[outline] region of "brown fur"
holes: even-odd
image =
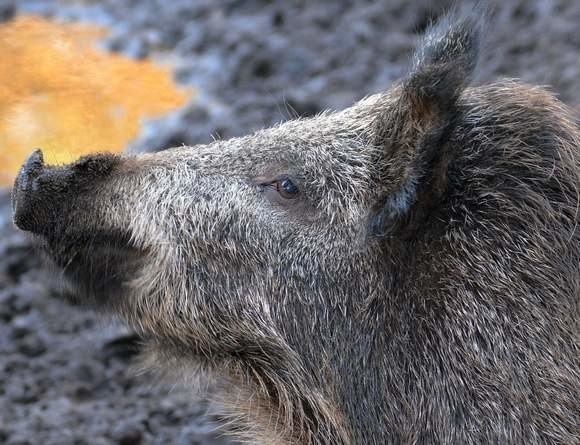
[[[15,222],[22,228],[41,235],[48,252],[78,289],[79,299],[120,315],[149,341],[142,367],[192,387],[207,387],[233,434],[246,441],[271,444],[406,443],[575,443],[578,438],[580,261],[578,221],[580,173],[580,132],[571,111],[544,90],[509,80],[478,87],[467,87],[476,64],[482,24],[470,15],[456,15],[430,30],[418,51],[409,76],[387,92],[367,98],[343,111],[291,121],[246,137],[193,148],[183,147],[148,155],[87,157],[67,167],[44,166],[40,153],[33,154],[20,173],[14,188]],[[297,196],[280,193],[280,184],[289,177],[299,189]]]

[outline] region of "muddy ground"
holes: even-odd
[[[130,145],[133,150],[155,150],[177,145],[204,143],[216,137],[228,138],[299,115],[307,116],[328,108],[339,108],[373,92],[381,91],[404,73],[417,35],[451,3],[447,1],[398,0],[371,2],[249,1],[182,0],[28,1],[9,2],[0,0],[0,20],[7,20],[15,14],[35,13],[60,19],[94,21],[110,27],[111,33],[101,46],[134,58],[153,57],[174,62],[176,82],[195,86],[197,94],[190,104],[169,116],[146,125],[140,137]],[[0,192],[0,444],[208,444],[225,443],[204,415],[206,408],[203,401],[193,402],[171,388],[153,385],[128,370],[137,345],[129,330],[80,310],[65,302],[51,283],[52,276],[44,271],[32,242],[12,227],[7,190]],[[563,101],[577,108],[580,102],[580,2],[572,0],[504,0],[498,5],[476,82],[485,82],[500,77],[515,77],[551,87]]]

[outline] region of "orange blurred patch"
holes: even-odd
[[[53,22],[36,16],[22,16],[0,26],[0,150],[0,185],[9,185],[25,157],[36,147],[42,147],[47,163],[68,163],[80,155],[97,151],[121,151],[129,140],[138,135],[141,119],[165,113],[184,104],[191,92],[179,89],[173,84],[170,69],[145,61],[137,61],[95,49],[94,41],[105,34],[105,29],[91,25]]]

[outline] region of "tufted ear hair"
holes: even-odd
[[[448,15],[439,21],[437,25],[429,27],[414,56],[411,72],[405,82],[404,89],[408,99],[413,101],[413,105],[420,106],[424,108],[435,108],[442,112],[446,106],[452,106],[463,90],[469,83],[473,75],[478,61],[484,25],[484,11],[480,9],[465,15],[454,13]]]
[[[441,194],[445,187],[447,150],[446,143],[459,117],[458,99],[472,78],[478,60],[486,13],[480,8],[468,14],[453,12],[428,29],[414,56],[411,71],[399,87],[400,95],[394,104],[386,105],[376,118],[374,134],[376,147],[384,147],[382,154],[380,182],[385,192],[371,217],[371,235],[387,236],[397,228],[409,224],[413,208],[423,195]],[[437,196],[430,196],[426,202],[432,202]]]

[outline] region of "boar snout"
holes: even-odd
[[[50,166],[45,164],[41,150],[36,150],[30,155],[21,168],[15,181],[13,189],[12,202],[14,217],[14,222],[20,229],[39,234],[46,234],[65,211],[64,207],[79,195],[95,186],[95,182],[108,176],[119,161],[119,157],[111,154],[100,154],[83,157],[74,163],[62,166]]]
[[[115,171],[120,176],[118,165],[122,162],[119,156],[108,154],[98,154],[86,156],[70,164],[59,166],[46,165],[41,150],[36,150],[30,155],[21,168],[13,187],[12,203],[14,214],[14,223],[21,229],[39,235],[39,244],[47,258],[62,270],[62,277],[75,300],[110,308],[118,296],[124,292],[127,283],[136,275],[144,250],[136,249],[131,242],[130,230],[116,228],[105,212],[113,206],[110,190]]]

